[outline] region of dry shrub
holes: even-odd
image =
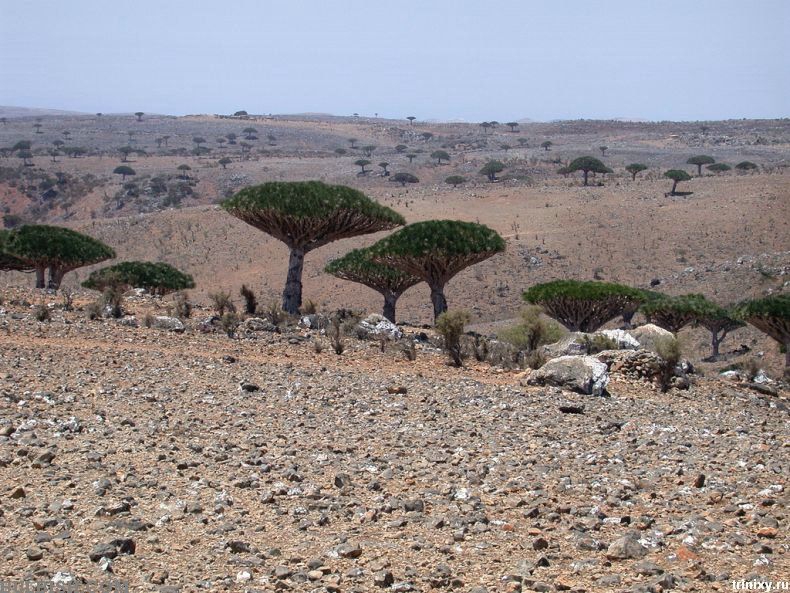
[[[437,318],[436,325],[437,332],[442,336],[444,343],[444,347],[448,354],[454,366],[461,367],[463,363],[463,354],[461,346],[461,337],[463,336],[465,325],[471,320],[471,316],[467,311],[459,310],[457,311],[447,311],[443,313]]]
[[[187,319],[191,316],[192,310],[192,306],[185,292],[176,293],[173,305],[174,316],[182,320]]]
[[[224,317],[226,313],[235,313],[236,309],[233,303],[229,292],[221,291],[213,293],[209,293],[208,297],[217,313],[220,318]]]
[[[681,357],[681,347],[677,338],[668,336],[663,336],[656,339],[655,344],[656,353],[661,357],[662,361],[658,377],[660,390],[664,392],[668,390],[671,385],[671,381],[675,374],[675,368]]]
[[[498,339],[511,344],[520,350],[530,352],[541,346],[559,341],[566,332],[560,324],[542,315],[542,308],[536,305],[530,305],[521,310],[521,321],[516,325],[499,332]]]
[[[240,293],[243,298],[245,302],[245,313],[248,315],[255,315],[258,305],[256,296],[254,292],[245,284],[243,284],[240,290]]]

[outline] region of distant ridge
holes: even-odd
[[[10,118],[40,117],[49,116],[81,116],[92,115],[85,112],[53,109],[20,107],[14,106],[0,106],[0,116]]]

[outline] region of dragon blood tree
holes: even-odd
[[[8,241],[11,235],[11,232],[6,230],[0,230],[0,271],[12,271],[31,272],[35,269],[33,266],[7,252],[6,249]]]
[[[49,268],[49,278],[46,288],[58,289],[65,274],[75,269],[114,258],[116,255],[113,249],[101,242],[91,237],[67,228],[45,225],[25,225],[11,232],[4,249],[6,253],[24,262],[26,266],[36,271],[36,288],[45,288],[45,271]]]
[[[779,294],[760,299],[745,301],[736,306],[733,314],[738,318],[752,325],[779,343],[785,354],[785,377],[790,377],[790,294]]]
[[[194,288],[195,284],[192,277],[165,263],[130,261],[121,263],[94,271],[82,285],[86,288],[102,291],[111,286],[129,288],[143,288],[151,294],[165,295],[176,291]]]
[[[663,295],[645,302],[641,310],[649,322],[672,332],[676,333],[689,324],[698,320],[701,311],[713,304],[700,294],[689,294],[680,296],[671,296]]]
[[[745,326],[745,323],[734,316],[733,312],[703,298],[698,302],[696,316],[694,323],[706,328],[711,334],[711,358],[716,359],[719,355],[720,344],[730,332]]]
[[[311,251],[337,240],[390,229],[405,224],[405,219],[398,213],[373,201],[357,190],[342,185],[328,185],[318,181],[297,182],[271,182],[245,188],[223,202],[222,207],[233,216],[285,243],[290,250],[288,271],[282,301],[282,309],[291,314],[298,314],[302,301],[302,275],[305,255]]]
[[[565,169],[569,172],[583,171],[583,185],[588,186],[588,176],[590,172],[597,173],[610,173],[613,171],[598,159],[590,156],[585,156],[574,159]]]
[[[457,274],[466,268],[505,250],[505,241],[497,232],[481,224],[448,220],[433,220],[411,224],[381,240],[370,248],[372,260],[395,268],[417,277],[429,284],[434,312],[434,321],[448,308],[444,291],[446,284]]]
[[[523,293],[523,298],[528,302],[542,306],[546,314],[558,321],[570,331],[593,332],[609,321],[626,313],[637,303],[645,302],[646,297],[643,291],[619,284],[592,281],[559,280],[535,285]]]
[[[377,263],[370,258],[370,248],[353,250],[344,256],[329,263],[325,268],[326,272],[342,279],[362,284],[380,293],[384,298],[383,316],[393,323],[395,323],[396,304],[401,295],[409,288],[419,283],[421,279],[415,276],[384,264]]]

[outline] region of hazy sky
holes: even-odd
[[[322,112],[371,116],[485,120],[635,117],[679,120],[790,117],[790,0],[497,0],[401,0],[382,2],[355,0],[228,1],[188,0],[0,0],[0,105],[55,108],[90,112],[227,113],[243,108],[252,113]]]

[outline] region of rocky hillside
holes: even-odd
[[[0,555],[0,579],[128,579],[134,591],[462,591],[468,593],[534,591],[730,591],[732,579],[787,579],[788,392],[767,394],[728,380],[692,376],[691,389],[661,393],[648,382],[611,370],[607,396],[582,395],[553,386],[528,386],[529,374],[471,361],[462,370],[446,366],[444,355],[427,342],[418,342],[416,360],[410,361],[393,345],[347,337],[343,355],[337,356],[315,329],[240,332],[234,340],[200,323],[208,314],[199,310],[183,334],[103,320],[88,321],[83,313],[51,309],[51,321],[38,323],[24,293],[6,290],[0,320]],[[138,299],[131,306],[140,322],[156,303]]]

